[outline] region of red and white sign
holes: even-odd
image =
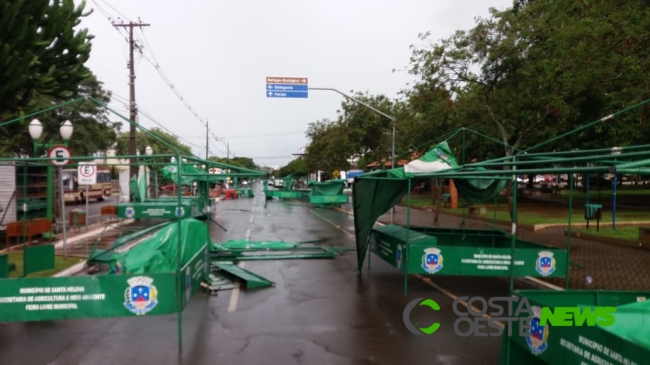
[[[48,157],[51,158],[50,163],[57,166],[62,166],[67,164],[71,161],[68,159],[72,156],[70,151],[67,147],[63,146],[55,146],[48,151]]]
[[[210,174],[221,174],[223,173],[221,169],[217,168],[210,168],[209,171]]]
[[[89,185],[96,184],[96,171],[97,171],[95,163],[80,162],[78,168],[78,184],[83,185]]]

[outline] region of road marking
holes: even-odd
[[[239,292],[239,288],[238,286],[232,290],[228,308],[228,313],[232,313],[236,311],[237,307]]]
[[[228,308],[228,313],[232,313],[236,311],[237,310],[238,300],[240,288],[240,284],[238,282],[236,288],[235,288],[231,291],[231,295]],[[236,265],[243,269],[245,265],[245,262],[240,262]]]
[[[251,232],[249,228],[246,232],[246,236],[245,237],[246,241],[250,241],[250,236]]]
[[[337,229],[347,234],[348,236],[353,237],[355,235],[346,230],[341,227],[342,226],[337,225],[331,221],[316,213],[311,209],[307,208],[308,210],[309,211],[315,215],[333,226]]]
[[[249,222],[252,223],[254,218],[254,215],[251,215],[250,218]]]

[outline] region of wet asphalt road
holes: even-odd
[[[246,261],[243,267],[276,282],[275,288],[221,291],[216,297],[198,294],[183,312],[183,350],[179,353],[177,345],[177,324],[175,315],[137,318],[95,319],[7,324],[0,326],[0,364],[284,364],[497,364],[501,337],[459,337],[452,332],[456,317],[450,308],[453,300],[416,276],[409,277],[409,294],[403,295],[404,275],[373,255],[370,272],[365,266],[360,276],[356,262],[356,252],[350,251],[335,259],[264,261]],[[220,202],[215,218],[229,231],[225,232],[213,225],[211,234],[216,242],[249,237],[251,241],[266,240],[301,241],[324,239],[323,245],[354,247],[353,220],[337,210],[312,208],[293,201],[270,201],[266,204],[259,184],[256,198]],[[435,278],[435,284],[457,295],[501,295],[507,293],[507,282],[492,278]],[[425,327],[434,322],[442,323],[435,334],[418,336],[405,329],[402,318],[404,307],[414,298],[431,298],[441,306],[440,312],[421,307],[413,309],[411,319],[416,326]]]

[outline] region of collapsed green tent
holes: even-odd
[[[196,180],[200,176],[179,176],[178,170],[178,166],[175,164],[171,164],[164,167],[160,170],[163,177],[167,178],[171,180],[179,186],[186,185]],[[205,171],[197,168],[190,164],[181,164],[181,175],[194,174],[205,174]]]
[[[329,180],[324,182],[310,181],[307,183],[311,190],[311,196],[330,196],[343,195],[346,180],[342,180]]]
[[[370,233],[377,219],[395,205],[408,193],[410,180],[421,178],[433,179],[437,173],[455,171],[473,171],[486,170],[482,168],[463,168],[459,166],[450,150],[448,142],[441,142],[428,151],[419,159],[409,162],[406,166],[388,170],[375,171],[355,177],[352,194],[358,264],[358,269],[362,268],[369,242]],[[453,179],[460,195],[470,202],[480,202],[489,201],[499,194],[505,186],[505,181],[497,179]]]
[[[185,265],[203,246],[211,242],[204,222],[192,218],[181,219],[180,232],[178,222],[173,222],[155,233],[153,237],[147,239],[126,252],[113,254],[110,263],[113,272],[135,274],[167,272],[173,272],[177,270],[178,236],[181,232],[181,266]]]

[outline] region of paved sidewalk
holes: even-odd
[[[582,239],[573,237],[571,241],[571,251],[570,260],[578,265],[570,265],[570,289],[650,290],[650,251],[624,247]],[[564,235],[564,229],[548,229],[535,232],[520,228],[516,235],[526,240],[555,247],[566,247],[567,239]],[[410,220],[412,225],[429,226],[433,225],[434,212],[412,209]],[[459,227],[462,222],[462,218],[441,213],[439,217],[439,227]],[[406,224],[406,208],[398,205],[395,209],[395,224]],[[485,228],[488,223],[466,217],[466,228]],[[564,288],[565,279],[539,279]],[[378,220],[384,223],[390,222],[390,213],[386,213]],[[498,224],[499,229],[509,232],[512,227]],[[590,275],[592,279],[590,284],[587,279]],[[350,209],[349,204],[346,209]]]

